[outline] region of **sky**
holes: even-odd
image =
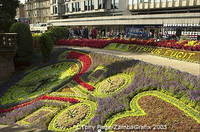
[[[24,3],[26,1],[24,0],[18,0],[22,3]]]

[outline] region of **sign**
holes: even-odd
[[[200,27],[200,24],[164,24],[164,27]]]

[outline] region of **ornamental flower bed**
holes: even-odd
[[[24,100],[38,97],[51,91],[52,91],[58,87],[59,87],[65,82],[69,80],[75,75],[79,72],[78,71],[79,67],[77,63],[73,62],[60,62],[62,63],[57,63],[52,65],[46,66],[39,69],[33,71],[24,76],[21,80],[14,85],[9,88],[8,89],[3,95],[0,99],[0,104],[2,105],[7,104],[20,102],[20,101]]]
[[[187,131],[197,130],[200,123],[199,84],[200,86],[199,78],[190,74],[182,72],[166,67],[157,66],[136,60],[130,60],[116,56],[93,53],[88,54],[80,52],[68,52],[66,58],[75,59],[83,63],[79,70],[75,67],[71,66],[67,68],[75,72],[73,80],[67,82],[56,91],[49,94],[38,97],[29,102],[24,103],[8,109],[1,109],[0,118],[0,124],[17,124],[21,126],[40,128],[52,131],[63,131],[67,132],[86,131],[98,131],[94,128],[88,129],[84,126],[93,126],[97,129],[99,125],[103,126],[124,125],[143,125],[144,123],[148,125],[155,124],[160,124],[169,126],[169,130],[185,130],[185,124],[187,124]],[[80,84],[86,88],[89,89],[89,84],[95,87],[94,91],[82,88],[79,88]],[[68,72],[64,69],[60,75],[59,73],[59,78],[64,78]],[[62,92],[66,85],[68,88],[74,92]],[[175,108],[171,108],[172,105]],[[174,124],[174,120],[177,122]]]
[[[48,129],[54,131],[61,131],[72,132],[78,130],[83,126],[89,123],[89,122],[94,116],[95,111],[97,107],[96,103],[90,101],[86,101],[83,103],[76,104],[62,111],[56,116],[53,119],[50,123]]]
[[[103,48],[112,43],[130,44],[142,45],[151,46],[164,47],[177,49],[181,49],[195,51],[200,51],[200,42],[198,41],[183,41],[169,40],[165,40],[156,42],[154,39],[146,40],[132,39],[128,40],[124,39],[113,39],[109,40],[95,39],[73,39],[71,40],[61,40],[57,41],[57,45],[77,46],[84,47],[101,48]]]
[[[80,101],[78,100],[73,98],[61,97],[56,97],[48,96],[44,95],[44,96],[39,97],[33,100],[19,105],[6,109],[2,109],[1,107],[0,112],[1,113],[8,112],[13,110],[21,108],[32,104],[41,100],[55,100],[67,102],[73,103],[77,103]]]
[[[113,43],[109,45],[104,48],[110,50],[115,50],[127,52],[138,53],[142,53],[154,55],[170,58],[176,59],[178,60],[191,62],[200,63],[200,52],[194,51],[189,51],[178,49],[165,48],[161,47],[150,46],[134,45],[135,44],[130,45],[115,43]]]
[[[92,61],[90,57],[91,56],[89,56],[86,54],[78,52],[73,52],[73,51],[69,53],[68,52],[67,59],[76,59],[80,61],[82,65],[81,71],[75,76],[74,76],[73,80],[77,82],[79,84],[85,88],[90,91],[93,91],[95,88],[91,85],[87,83],[86,83],[80,79],[81,75],[87,71],[92,63]]]
[[[88,47],[99,48],[103,48],[111,42],[107,40],[96,40],[92,39],[94,40],[90,39],[73,39],[75,40],[71,39],[73,40],[59,40],[57,43],[57,45],[62,45],[75,46]]]

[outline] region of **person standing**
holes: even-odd
[[[91,32],[91,35],[92,39],[96,39],[97,37],[97,32],[98,32],[96,28],[93,28]]]
[[[89,37],[88,38],[89,32],[87,27],[86,26],[83,30],[83,38],[84,38],[88,39]]]

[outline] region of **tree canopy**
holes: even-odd
[[[9,28],[14,21],[15,21],[14,19],[16,15],[16,9],[19,5],[19,1],[17,0],[0,0],[0,32],[8,32],[9,30]]]

